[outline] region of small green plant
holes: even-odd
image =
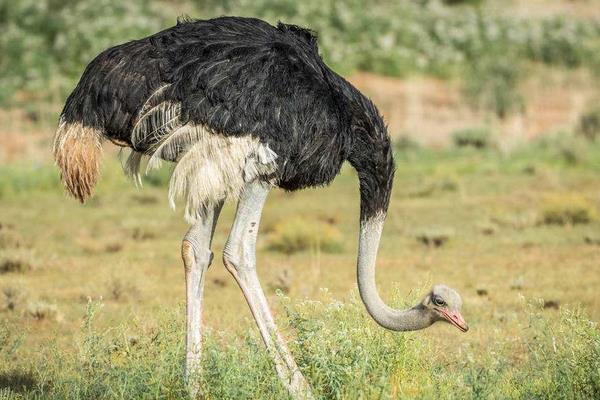
[[[483,128],[468,128],[456,131],[452,135],[452,139],[455,146],[460,147],[471,147],[479,149],[487,148],[490,144],[491,134],[489,129],[481,127]]]
[[[283,220],[275,226],[270,234],[269,249],[285,253],[290,254],[316,248],[322,251],[331,253],[340,252],[343,248],[343,238],[341,232],[332,225],[321,221],[309,221],[299,217]]]
[[[596,207],[584,197],[576,194],[565,194],[552,196],[546,199],[543,204],[541,212],[542,216],[542,222],[545,224],[567,225],[582,224],[589,223],[597,218],[597,214]]]

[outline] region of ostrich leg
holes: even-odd
[[[185,269],[186,291],[186,351],[185,374],[189,392],[191,397],[195,398],[200,390],[197,377],[201,353],[204,276],[213,258],[213,254],[210,249],[216,223],[222,206],[222,202],[213,208],[207,209],[203,212],[204,218],[190,227],[182,242],[182,256]]]
[[[224,251],[224,263],[226,267],[238,283],[247,301],[269,353],[273,360],[278,374],[283,383],[293,397],[297,399],[312,399],[311,389],[296,364],[285,342],[278,332],[271,312],[257,275],[255,250],[260,218],[269,189],[257,181],[246,185],[239,201],[233,226]]]

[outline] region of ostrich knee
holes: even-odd
[[[212,263],[214,256],[213,252],[205,245],[203,246],[192,238],[186,236],[182,242],[182,256],[186,270],[187,270],[196,266],[206,271]]]
[[[225,267],[232,276],[237,280],[240,278],[243,271],[248,269],[248,264],[246,260],[245,261],[240,252],[233,252],[226,246],[223,252],[223,262]]]

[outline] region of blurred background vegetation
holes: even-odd
[[[474,105],[485,107],[501,117],[524,106],[524,97],[518,90],[519,81],[533,65],[544,65],[568,70],[582,68],[595,72],[600,71],[600,21],[596,15],[586,15],[587,9],[593,9],[594,0],[573,0],[566,3],[580,4],[583,10],[577,17],[560,13],[543,13],[543,4],[538,4],[536,13],[513,13],[521,1],[423,0],[412,1],[332,0],[172,0],[132,0],[124,2],[120,0],[1,0],[0,5],[0,58],[0,104],[33,108],[40,102],[60,103],[74,86],[86,64],[103,49],[130,40],[142,37],[173,25],[177,16],[185,14],[200,18],[228,15],[252,16],[275,22],[279,20],[309,27],[318,32],[320,49],[324,58],[335,70],[347,75],[357,71],[365,71],[396,77],[426,75],[463,81],[464,93]]]

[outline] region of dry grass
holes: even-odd
[[[433,283],[443,282],[460,290],[464,300],[464,314],[472,329],[465,335],[443,324],[416,334],[426,350],[411,362],[429,359],[446,379],[461,379],[466,357],[480,367],[493,342],[506,363],[517,366],[525,362],[523,336],[528,323],[522,299],[544,299],[540,311],[547,320],[557,322],[562,311],[580,303],[593,320],[600,319],[599,276],[600,254],[593,238],[600,237],[600,222],[591,218],[588,224],[554,225],[536,223],[540,207],[548,196],[571,193],[592,200],[600,191],[596,161],[600,152],[594,144],[581,164],[558,164],[551,150],[522,151],[507,159],[490,150],[475,152],[471,149],[442,152],[415,149],[415,154],[399,154],[395,188],[378,259],[378,282],[384,298],[404,299],[418,297]],[[98,330],[122,325],[127,338],[134,317],[144,321],[144,329],[136,334],[140,341],[151,340],[160,330],[154,316],[161,310],[182,310],[184,296],[183,269],[179,255],[180,241],[187,228],[180,215],[169,210],[164,187],[145,187],[142,194],[159,199],[157,203],[132,200],[139,193],[122,175],[116,162],[108,159],[103,178],[98,187],[99,202],[83,206],[65,199],[60,188],[18,191],[1,198],[2,223],[15,227],[45,266],[22,273],[6,273],[1,276],[3,286],[20,289],[49,305],[28,313],[26,300],[16,304],[22,312],[0,311],[4,326],[12,332],[23,332],[17,365],[42,358],[51,363],[55,356],[38,354],[39,347],[51,347],[63,355],[76,355],[83,312],[82,298],[106,299]],[[259,273],[266,288],[286,291],[292,300],[321,298],[324,286],[336,298],[346,299],[355,292],[355,270],[359,203],[356,175],[346,168],[331,187],[291,194],[275,190],[269,197],[263,217],[258,256]],[[255,328],[238,287],[220,263],[220,254],[232,222],[234,204],[226,204],[217,228],[213,245],[215,260],[207,275],[205,322],[217,334],[225,332],[228,351],[247,349],[242,337]],[[407,190],[432,176],[455,176],[461,183],[461,190],[437,190],[425,197],[406,196]],[[440,226],[455,232],[446,244],[433,250],[418,243],[414,234]],[[315,236],[332,228],[335,245],[342,245],[338,253],[328,254]],[[395,378],[407,397],[414,397],[415,383],[403,375]],[[484,376],[493,376],[493,370],[483,369],[479,375],[469,369],[474,384],[482,384]],[[371,323],[359,306],[360,319],[347,322],[346,328]],[[285,305],[270,296],[279,320],[285,315]],[[327,316],[317,308],[310,316],[311,323],[320,324]],[[273,243],[285,243],[285,252],[268,250]],[[123,245],[118,253],[105,250],[111,242]],[[215,368],[226,361],[214,352]],[[96,243],[98,252],[85,250],[88,243]],[[523,171],[527,164],[535,167],[532,173]],[[233,353],[223,353],[222,357],[234,357]],[[318,242],[322,251],[313,251]],[[404,303],[395,299],[394,307]],[[302,245],[295,245],[297,235]]]
[[[14,286],[4,286],[1,290],[2,296],[1,294],[0,311],[7,311],[12,312],[20,310],[23,306],[26,297],[22,289]]]
[[[0,222],[0,250],[13,249],[24,247],[24,241],[22,237],[19,233],[15,231],[13,227],[7,226],[3,226]]]
[[[35,256],[32,251],[24,249],[11,249],[9,250],[3,250],[0,254],[0,274],[17,273],[26,273],[35,269],[37,265]]]
[[[46,320],[51,320],[60,321],[62,317],[58,310],[58,308],[56,305],[43,300],[40,300],[31,302],[27,305],[26,312],[26,316],[34,319],[39,321]]]

